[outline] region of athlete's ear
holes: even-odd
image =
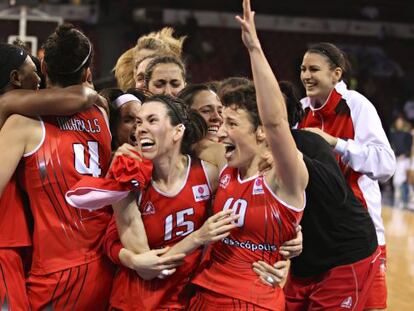
[[[82,83],[86,86],[90,87],[90,88],[94,89],[93,81],[92,76],[92,72],[89,67],[86,70],[86,76],[84,81],[82,78]]]
[[[21,83],[18,71],[17,69],[10,71],[9,80],[9,82],[10,84],[19,88],[21,87]]]
[[[343,72],[342,68],[338,67],[336,67],[333,71],[332,75],[333,81],[334,84],[338,83],[341,79],[343,74]]]
[[[260,125],[259,125],[256,131],[256,140],[260,143],[264,141],[265,141],[266,137],[263,127]]]
[[[41,63],[41,71],[44,76],[47,76],[47,65],[46,63],[42,58]]]
[[[183,124],[179,124],[175,126],[173,138],[174,141],[177,141],[183,137],[185,130],[185,125]]]
[[[81,75],[81,83],[85,83],[88,82],[88,78],[90,81],[91,77],[91,72],[89,67],[88,67],[84,69],[83,68]]]

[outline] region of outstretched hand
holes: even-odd
[[[251,10],[250,0],[243,0],[243,19],[239,16],[234,17],[239,23],[241,27],[242,31],[242,40],[247,49],[250,51],[254,50],[256,48],[260,48],[260,42],[257,35],[255,24],[254,20],[255,12]]]

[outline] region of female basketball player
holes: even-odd
[[[184,101],[190,108],[195,110],[200,113],[200,114],[208,124],[208,133],[206,138],[213,141],[218,141],[217,132],[222,123],[222,114],[223,106],[221,102],[216,93],[209,84],[194,84],[190,85],[185,88],[179,93],[179,97],[184,100]]]
[[[151,183],[143,189],[138,201],[141,217],[148,240],[142,232],[135,236],[140,242],[131,244],[123,240],[125,247],[143,255],[151,249],[163,248],[167,246],[172,246],[170,254],[174,254],[174,248],[187,255],[178,257],[183,261],[172,276],[166,279],[154,278],[159,272],[154,275],[142,274],[138,275],[133,269],[137,268],[137,256],[124,249],[118,254],[124,265],[114,280],[113,289],[111,296],[111,307],[116,310],[185,309],[191,295],[188,287],[189,279],[200,261],[202,244],[224,238],[235,225],[230,223],[238,216],[230,216],[231,212],[223,212],[212,217],[206,222],[208,206],[212,191],[216,190],[217,168],[189,155],[191,145],[204,137],[207,127],[203,119],[196,113],[189,111],[180,100],[161,95],[148,98],[143,104],[138,114],[137,137],[144,158],[152,160],[154,166]],[[120,237],[125,233],[120,225]],[[136,204],[132,203],[132,209],[136,210]],[[191,244],[191,249],[186,247]]]
[[[100,94],[106,98],[109,102],[110,128],[112,136],[112,150],[115,150],[124,143],[135,144],[135,128],[137,115],[145,96],[142,92],[134,89],[128,90],[125,94],[122,90],[115,88],[110,88],[100,91]]]
[[[303,252],[297,257],[291,260],[289,277],[284,287],[284,291],[287,301],[286,310],[336,310],[339,306],[354,310],[363,310],[367,298],[366,294],[371,288],[379,263],[378,259],[380,252],[378,246],[374,224],[366,209],[356,197],[347,183],[333,154],[331,148],[319,135],[303,130],[293,130],[292,133],[299,150],[303,152],[304,158],[309,174],[309,181],[306,191],[307,203],[301,222],[304,234],[303,239]],[[280,86],[286,100],[290,126],[295,127],[303,116],[303,112],[300,101],[296,96],[292,85],[286,82],[280,82]],[[257,267],[262,272],[270,272],[264,263]]]
[[[172,96],[176,96],[185,87],[186,81],[186,73],[185,66],[179,58],[172,56],[158,56],[149,62],[145,71],[145,77],[144,77],[146,89],[152,94],[163,94]]]
[[[243,0],[244,18],[236,17],[242,28],[242,38],[250,56],[255,88],[251,86],[242,87],[228,93],[223,97],[224,111],[224,122],[218,134],[226,149],[226,157],[228,164],[221,172],[213,211],[232,210],[239,215],[236,229],[232,230],[229,236],[211,246],[208,256],[192,282],[198,286],[198,290],[191,304],[190,310],[234,310],[245,309],[268,310],[284,310],[285,303],[282,289],[278,286],[269,287],[262,283],[252,269],[253,263],[260,259],[272,264],[280,259],[279,248],[284,242],[293,238],[296,234],[295,229],[300,220],[305,202],[304,191],[308,178],[307,171],[302,158],[296,147],[290,132],[283,95],[260,46],[256,33],[249,0]],[[275,167],[259,175],[259,161],[261,154],[269,149],[275,161]]]
[[[384,309],[386,305],[386,286],[385,277],[386,257],[384,228],[381,216],[381,195],[377,180],[386,180],[393,175],[396,163],[394,154],[390,146],[374,106],[362,95],[355,91],[348,90],[347,86],[343,80],[348,68],[344,53],[335,45],[328,43],[319,43],[310,47],[303,57],[301,68],[301,79],[306,91],[307,97],[301,100],[306,114],[299,126],[305,128],[320,135],[329,143],[336,153],[341,168],[349,184],[357,197],[367,208],[374,222],[377,232],[378,244],[382,246],[381,265],[369,299],[366,308]]]
[[[125,90],[135,87],[136,83],[136,72],[137,65],[143,57],[151,54],[168,55],[172,55],[177,57],[181,57],[182,51],[182,46],[186,37],[175,38],[173,35],[174,29],[170,27],[165,27],[157,32],[152,32],[139,38],[136,45],[122,54],[119,58],[114,69],[117,82],[120,89]]]

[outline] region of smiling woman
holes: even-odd
[[[223,106],[219,98],[215,92],[209,84],[194,84],[188,86],[181,91],[178,96],[192,109],[196,110],[204,119],[207,123],[208,127],[208,131],[207,138],[213,141],[218,141],[217,133],[223,121],[222,114]]]
[[[207,219],[207,208],[217,183],[218,170],[209,164],[189,155],[191,145],[202,139],[206,134],[207,126],[203,118],[195,112],[190,110],[181,100],[166,95],[156,95],[145,100],[138,114],[136,134],[143,157],[152,161],[153,167],[151,182],[139,196],[138,209],[135,200],[125,206],[125,202],[115,206],[118,228],[123,244],[126,248],[121,250],[118,256],[123,265],[114,280],[110,303],[112,308],[118,310],[150,310],[171,309],[184,310],[190,298],[189,277],[194,273],[200,261],[202,252],[201,246],[209,242],[216,241],[228,235],[228,231],[236,226],[230,222],[237,220],[238,216],[230,216],[231,211],[225,211]],[[133,230],[123,231],[118,211],[125,214],[130,207],[135,215],[139,210],[144,227],[139,228],[135,235],[131,234]],[[180,261],[162,267],[158,264],[162,259],[150,255],[161,247],[163,255],[179,256]],[[150,268],[142,264],[142,258],[148,258],[146,262],[155,261],[157,268]],[[164,276],[171,274],[168,278]]]
[[[307,97],[301,100],[302,105],[305,110],[305,118],[300,122],[299,127],[317,133],[329,143],[336,153],[341,168],[356,196],[368,209],[376,228],[378,242],[382,250],[380,267],[373,285],[368,296],[366,309],[386,309],[386,294],[387,290],[385,279],[386,255],[384,228],[381,213],[381,193],[379,188],[378,181],[385,181],[393,175],[395,168],[395,157],[384,131],[379,117],[372,103],[360,93],[348,89],[346,84],[343,80],[348,68],[345,54],[336,46],[330,43],[321,42],[311,46],[304,55],[301,67],[301,79],[305,89]]]
[[[109,105],[110,124],[110,128],[112,136],[112,150],[115,150],[124,143],[135,144],[135,128],[137,115],[145,96],[142,92],[134,89],[127,90],[125,93],[121,90],[116,88],[109,88],[101,91],[100,95],[104,96],[108,101]]]

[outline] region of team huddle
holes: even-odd
[[[237,77],[197,84],[188,84],[182,54],[183,38],[175,38],[171,27],[140,37],[136,45],[119,58],[115,68],[118,87],[94,91],[91,70],[93,48],[89,38],[71,25],[61,25],[46,40],[41,65],[20,46],[0,44],[0,242],[0,304],[7,310],[367,310],[386,309],[386,249],[381,213],[381,194],[377,182],[391,178],[395,168],[395,158],[374,107],[362,94],[348,89],[345,82],[348,66],[345,54],[333,44],[321,42],[310,46],[304,55],[300,70],[306,97],[299,101],[292,83],[277,80],[266,58],[259,41],[249,0],[243,0],[243,16],[237,16],[243,42],[249,55],[253,80]],[[40,72],[44,75],[47,89],[39,89]]]

